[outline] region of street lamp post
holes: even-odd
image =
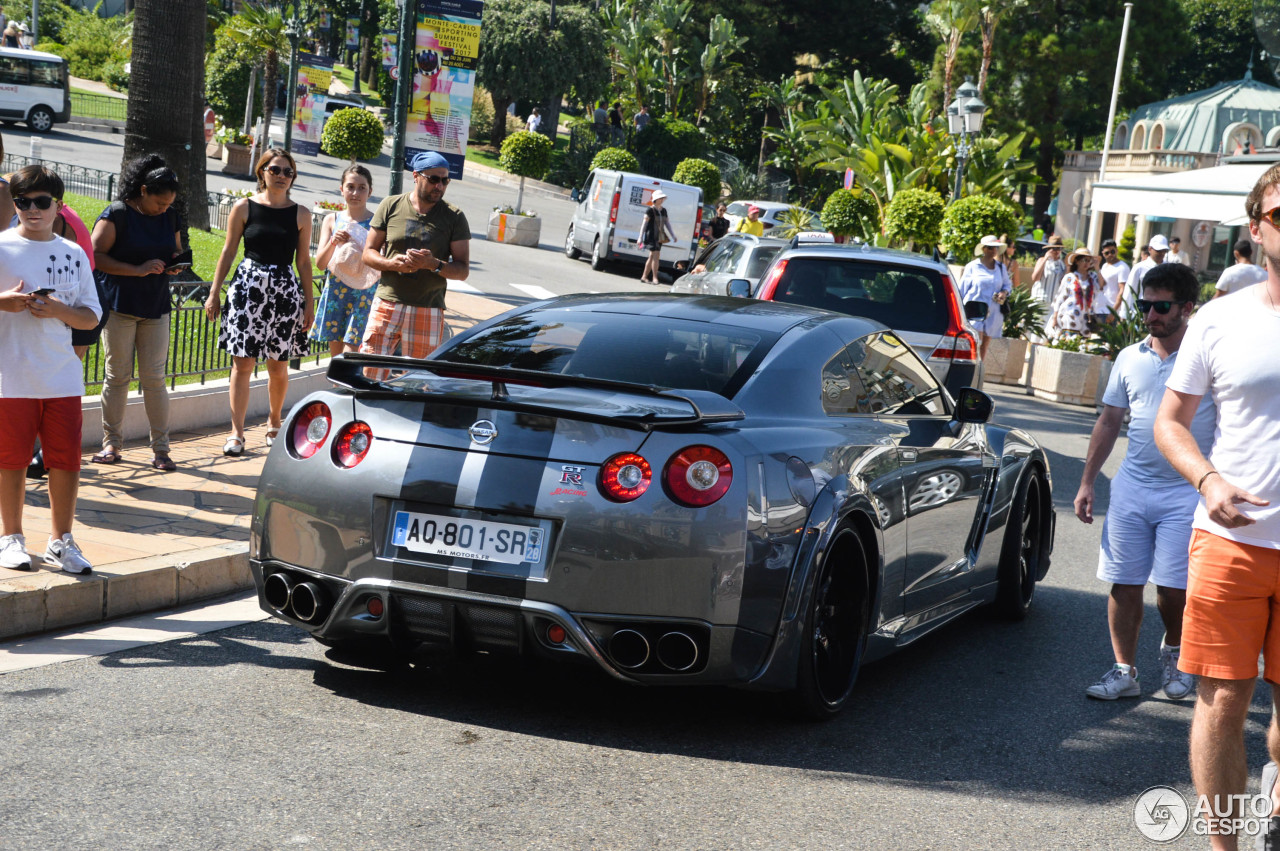
[[[401,10],[400,34],[398,40],[398,78],[396,82],[393,118],[394,124],[389,193],[394,195],[401,192],[405,162],[407,114],[411,104],[414,76],[414,52],[416,44],[416,0],[398,0]]]
[[[956,173],[952,201],[958,200],[962,193],[964,173],[970,153],[968,138],[980,132],[984,118],[986,106],[978,95],[978,90],[970,78],[966,78],[966,82],[959,87],[956,98],[947,108],[948,130],[954,136],[958,136]]]
[[[301,35],[301,23],[300,0],[293,0],[293,14],[287,22],[285,31],[290,43],[290,67],[287,91],[288,97],[287,119],[284,136],[284,148],[286,152],[291,151],[292,134],[296,111],[299,42]]]

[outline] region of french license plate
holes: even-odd
[[[404,511],[397,511],[394,518],[391,544],[414,552],[443,556],[501,563],[538,565],[542,561],[544,546],[544,530],[538,527],[474,519],[469,519]]]

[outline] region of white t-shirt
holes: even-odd
[[[1224,270],[1216,284],[1216,289],[1228,295],[1249,286],[1266,280],[1268,274],[1265,268],[1249,263],[1237,263]]]
[[[531,132],[535,132],[539,129],[541,122],[541,116],[530,114],[527,120],[527,130]]]
[[[1118,260],[1114,263],[1104,263],[1100,270],[1104,283],[1103,295],[1106,300],[1107,305],[1115,307],[1122,286],[1127,280],[1130,273],[1130,266],[1122,260]]]
[[[70,327],[57,319],[37,318],[25,310],[17,313],[0,312],[0,398],[29,398],[46,399],[82,396],[84,392],[82,364],[73,351]],[[0,233],[0,291],[10,291],[21,281],[23,292],[30,293],[42,288],[53,288],[52,296],[73,307],[90,307],[100,319],[101,310],[87,256],[75,242],[56,236],[46,243],[29,240],[19,235],[16,227]]]
[[[1229,530],[1211,521],[1202,498],[1192,526],[1241,543],[1280,549],[1280,406],[1280,313],[1271,310],[1253,291],[1234,298],[1214,299],[1200,309],[1190,322],[1167,388],[1191,395],[1211,394],[1217,409],[1217,424],[1209,460],[1225,480],[1271,502],[1268,506],[1237,505],[1237,510],[1257,523]]]
[[[1127,317],[1133,308],[1133,302],[1141,294],[1141,284],[1142,280],[1148,272],[1160,264],[1148,257],[1134,265],[1128,276],[1124,290],[1124,296],[1123,303],[1116,308],[1122,317]]]
[[[1190,253],[1175,251],[1171,249],[1166,256],[1165,262],[1171,262],[1189,266],[1191,265]]]

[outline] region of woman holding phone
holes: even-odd
[[[169,472],[176,468],[170,457],[168,420],[169,400],[164,378],[170,339],[170,300],[169,277],[181,270],[169,262],[181,252],[181,239],[176,214],[170,210],[180,188],[177,176],[158,154],[148,154],[126,163],[121,173],[118,197],[99,216],[92,231],[93,257],[97,271],[103,276],[103,312],[111,311],[102,333],[106,373],[102,390],[103,450],[91,458],[94,463],[113,464],[121,460],[122,436],[121,431],[135,359],[150,431],[151,466]]]

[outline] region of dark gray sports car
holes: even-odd
[[[1023,617],[1049,564],[1055,524],[1046,454],[1026,432],[990,425],[990,397],[966,388],[955,403],[909,346],[876,322],[794,305],[709,296],[569,296],[516,309],[465,331],[424,361],[350,354],[334,360],[328,375],[340,388],[310,395],[295,408],[263,471],[253,520],[251,562],[263,608],[331,645],[364,649],[425,643],[587,662],[626,682],[728,684],[791,692],[800,708],[819,718],[842,709],[860,666],[984,603],[1013,618]]]

